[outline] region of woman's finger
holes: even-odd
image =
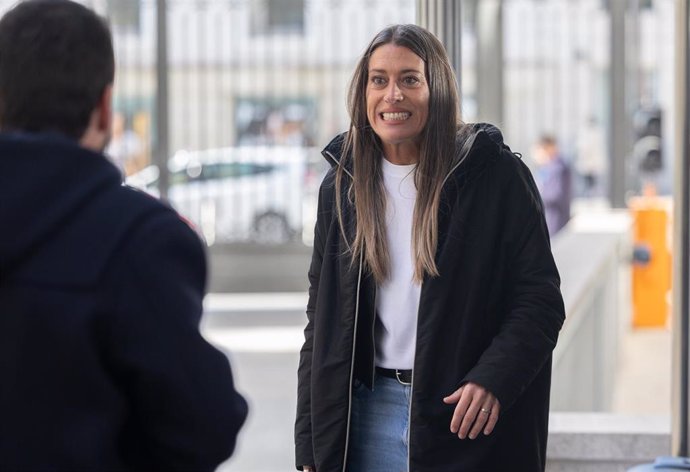
[[[462,422],[467,410],[469,407],[472,399],[470,395],[468,395],[464,389],[461,393],[461,396],[454,410],[453,416],[451,420],[450,428],[451,432],[457,434],[459,431]]]
[[[469,439],[475,439],[479,435],[488,423],[492,409],[493,402],[490,398],[489,400],[484,402],[480,409],[478,413],[475,421],[469,433]]]
[[[454,392],[450,395],[446,397],[444,397],[443,402],[447,404],[457,403],[460,399],[464,386],[459,388]]]
[[[476,391],[471,403],[464,416],[457,436],[461,439],[467,438],[471,428],[478,418],[478,415],[484,402],[484,396],[482,391]]]
[[[496,400],[492,408],[486,425],[484,429],[484,435],[490,435],[493,431],[494,428],[498,421],[500,413],[500,403]]]

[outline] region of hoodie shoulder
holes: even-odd
[[[117,185],[106,189],[78,210],[78,215],[66,222],[48,243],[43,244],[17,274],[17,279],[43,284],[76,287],[92,287],[98,284],[102,278],[114,256],[123,245],[138,238],[137,228],[154,218],[168,214],[170,220],[176,220],[178,225],[185,225],[175,211],[143,192],[124,186]],[[161,233],[161,237],[169,236]]]

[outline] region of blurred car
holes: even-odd
[[[310,178],[307,164],[313,149],[296,147],[252,147],[223,148],[198,151],[178,151],[168,162],[169,181],[168,200],[183,215],[196,224],[209,245],[221,242],[249,241],[270,244],[278,244],[301,238],[303,231],[303,206]],[[127,178],[125,183],[157,196],[160,172],[157,166],[149,166]]]

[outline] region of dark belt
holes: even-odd
[[[382,376],[395,379],[400,383],[404,385],[412,385],[412,370],[408,370],[390,369],[380,367],[376,367],[376,373]]]

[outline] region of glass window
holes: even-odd
[[[107,15],[110,21],[112,28],[117,31],[126,32],[138,33],[140,28],[140,0],[107,0]]]
[[[286,145],[309,146],[313,145],[315,139],[312,127],[314,123],[315,105],[313,101],[305,99],[238,99],[236,106],[236,124],[238,141],[238,145]]]
[[[252,32],[257,35],[293,33],[302,34],[304,29],[304,0],[253,0],[252,7]]]

